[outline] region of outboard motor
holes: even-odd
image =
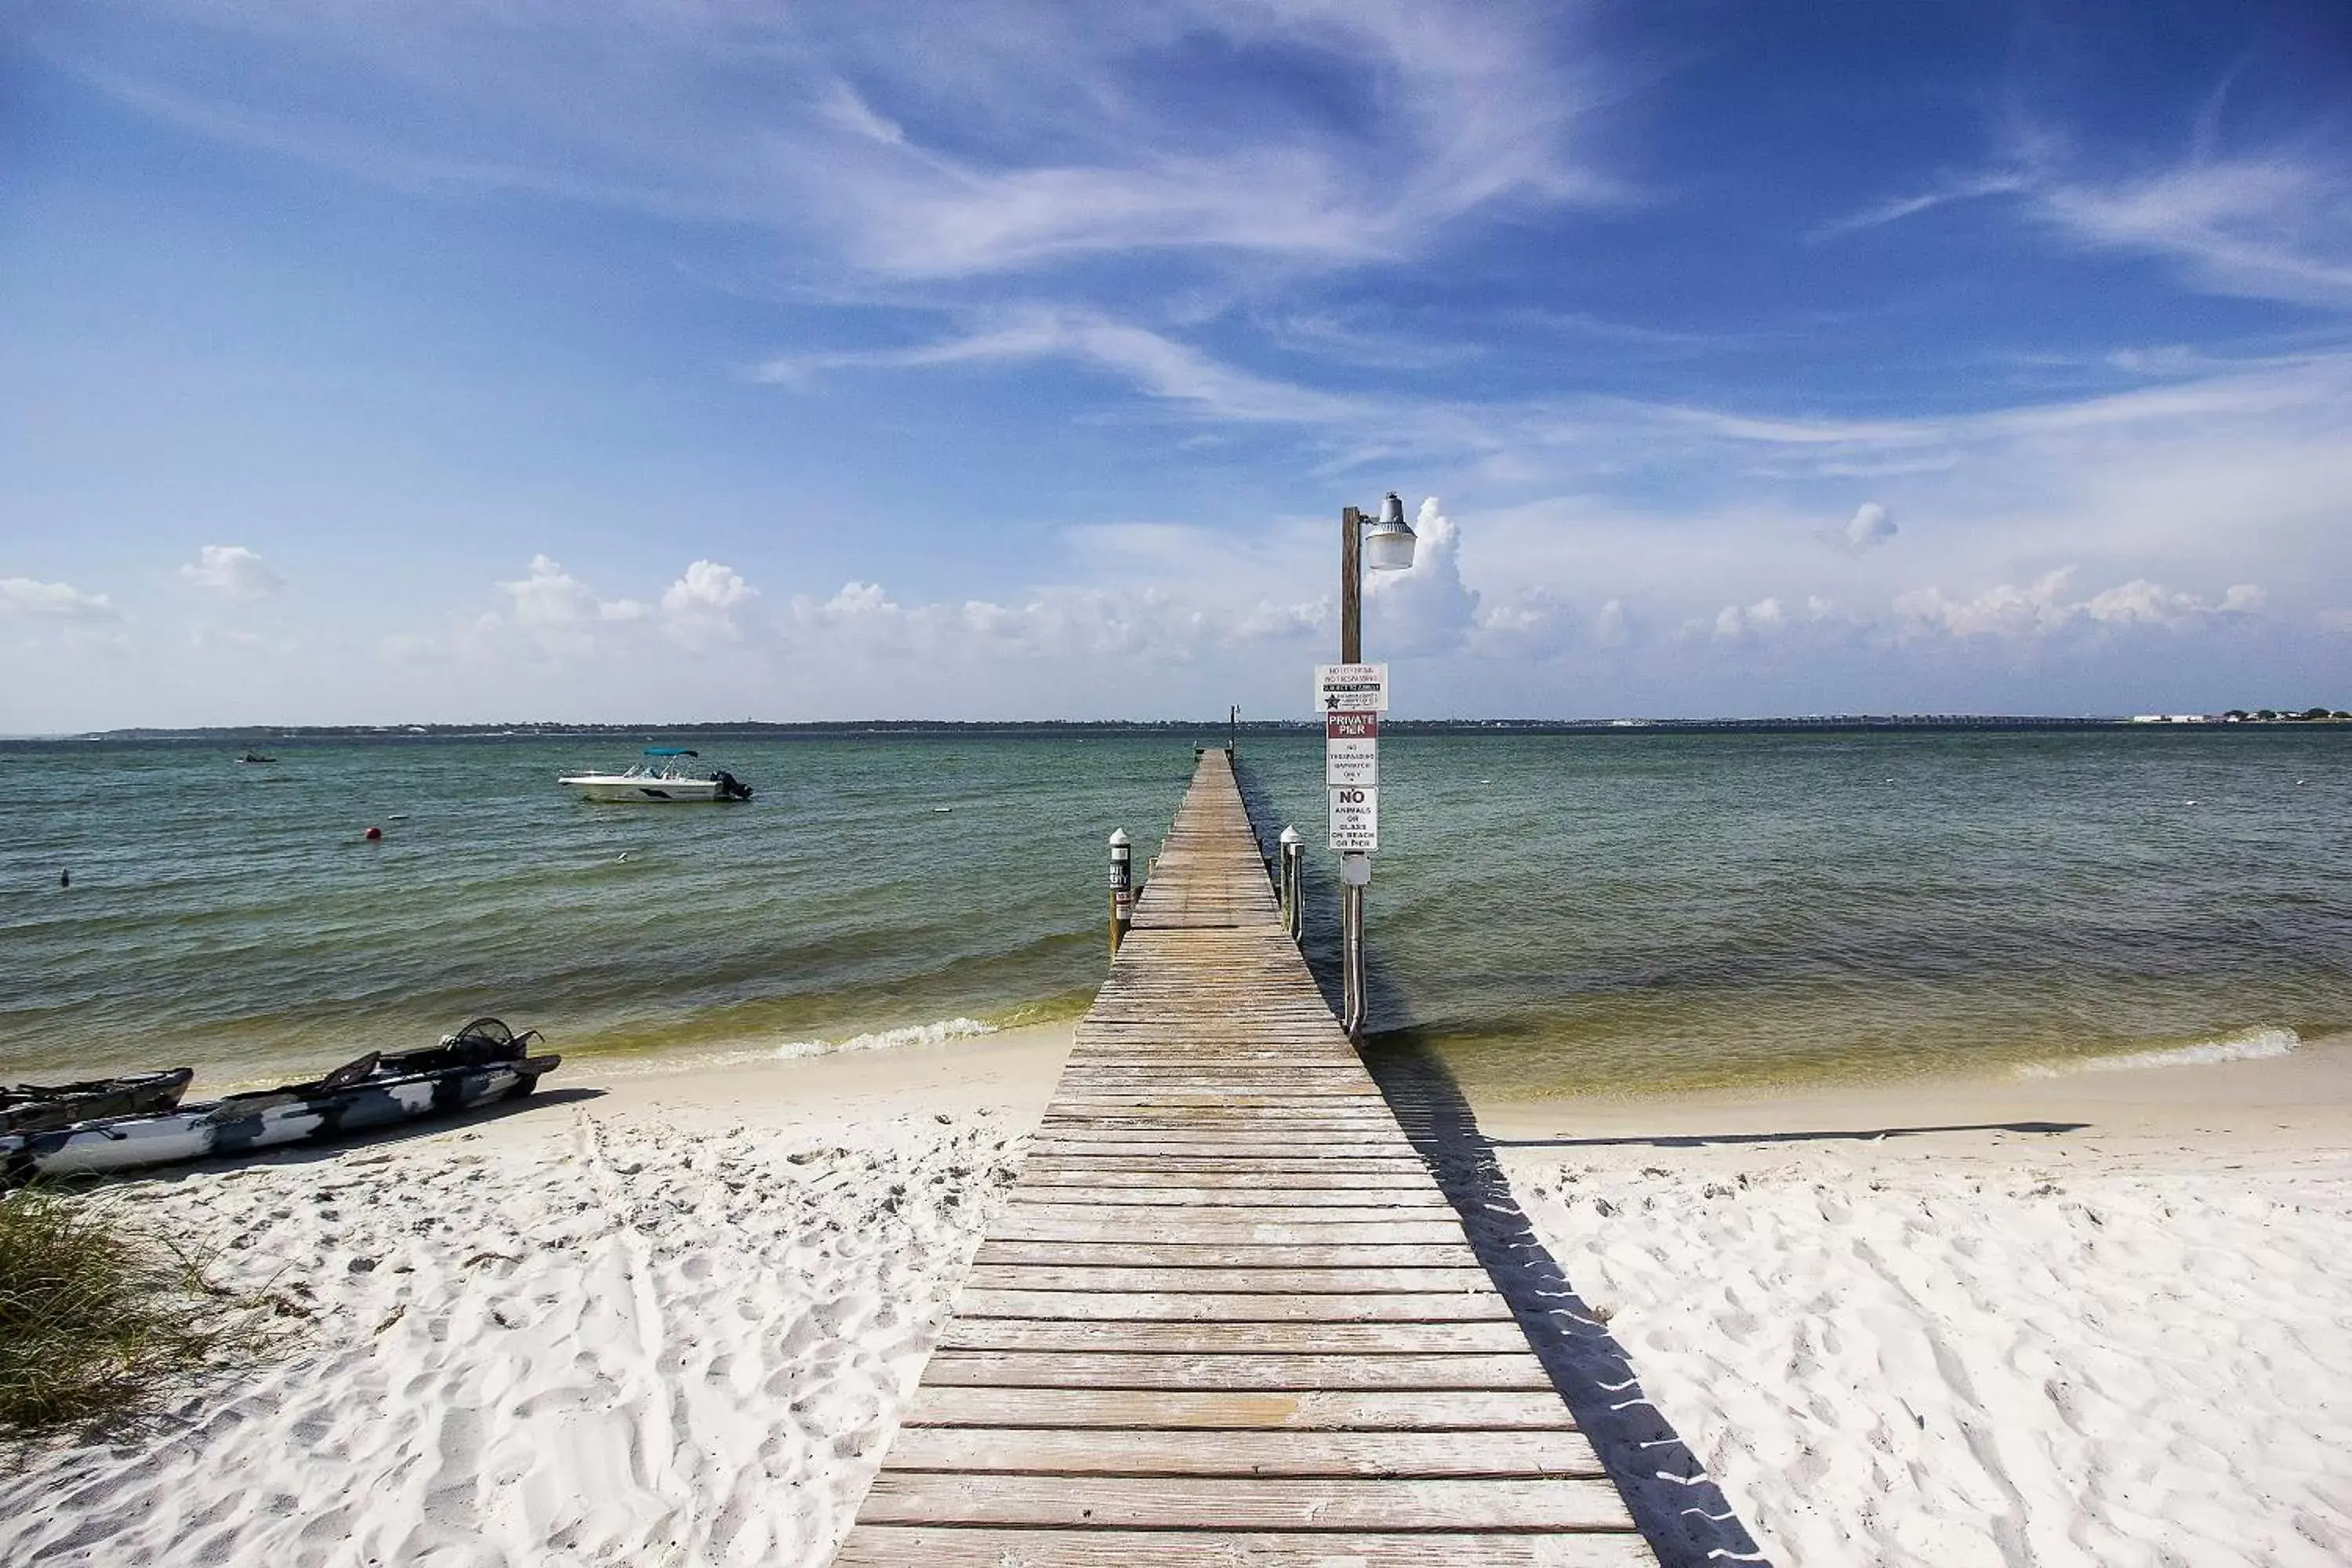
[[[714,775],[725,798],[737,801],[748,801],[753,796],[751,787],[744,784],[726,770],[717,770]]]

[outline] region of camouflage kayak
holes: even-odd
[[[63,1084],[0,1086],[0,1133],[62,1127],[94,1119],[171,1110],[176,1107],[193,1077],[193,1068],[179,1068]]]
[[[427,1116],[460,1111],[529,1094],[561,1061],[560,1056],[526,1054],[536,1033],[515,1037],[495,1020],[479,1020],[430,1049],[385,1057],[371,1053],[316,1080],[188,1105],[163,1112],[110,1116],[56,1128],[0,1133],[0,1177],[15,1183],[39,1177],[110,1173],[215,1156],[232,1155],[380,1128]]]

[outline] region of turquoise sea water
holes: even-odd
[[[1150,854],[1191,773],[1190,736],[1178,734],[843,734],[701,745],[760,792],[745,807],[595,808],[565,798],[557,773],[629,760],[635,747],[602,739],[273,742],[274,765],[241,765],[217,743],[16,742],[0,750],[0,1079],[193,1061],[213,1084],[278,1076],[373,1048],[415,1046],[480,1012],[541,1029],[587,1068],[655,1053],[793,1052],[965,1018],[997,1024],[1079,1010],[1103,969],[1104,835],[1123,825]],[[2263,1050],[2352,1025],[2352,883],[2346,876],[2352,733],[2264,731],[2210,733],[1918,733],[1846,735],[1392,735],[1383,747],[1383,849],[1370,901],[1376,1026],[1434,1039],[1473,1088],[1494,1093],[1685,1085],[1970,1067],[2015,1071],[2152,1049]],[[1319,740],[1244,735],[1244,774],[1268,816],[1321,838]],[[1329,962],[1330,858],[1318,851],[1310,956]]]

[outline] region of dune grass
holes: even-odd
[[[35,1185],[0,1195],[0,1444],[21,1450],[27,1443],[68,1434],[108,1435],[152,1422],[170,1397],[209,1374],[252,1363],[284,1341],[275,1297],[226,1292],[206,1279],[206,1258],[136,1214],[129,1201],[116,1194],[81,1193]]]

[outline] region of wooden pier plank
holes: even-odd
[[[982,1386],[1017,1388],[1083,1387],[1122,1390],[1289,1391],[1387,1389],[1551,1391],[1550,1380],[1529,1351],[1486,1353],[1194,1353],[1092,1351],[1022,1352],[941,1349],[934,1353],[925,1373],[926,1381],[942,1386]]]
[[[1340,1029],[1286,931],[1227,756],[1207,752],[1139,899],[1132,929],[1087,1018],[1013,1191],[993,1222],[838,1563],[1087,1568],[1108,1563],[1211,1562],[1286,1568],[1443,1563],[1474,1568],[1630,1568],[1655,1561],[1463,1233],[1460,1223]]]
[[[1276,1177],[1229,1183],[1154,1179],[1156,1173],[1099,1173],[1087,1174],[1058,1173],[1030,1183],[1021,1197],[1024,1206],[1109,1205],[1128,1208],[1196,1205],[1230,1209],[1332,1209],[1430,1210],[1451,1213],[1442,1195],[1405,1185],[1290,1185]]]
[[[1261,1267],[1168,1268],[1154,1267],[977,1263],[967,1277],[967,1289],[1050,1290],[1073,1293],[1152,1291],[1305,1295],[1371,1295],[1383,1293],[1492,1292],[1485,1270],[1476,1267],[1430,1267],[1416,1261],[1402,1267],[1307,1268],[1276,1258]]]
[[[1639,1536],[1628,1533],[1297,1533],[1204,1531],[1135,1532],[1108,1530],[902,1527],[859,1524],[834,1561],[842,1568],[1115,1568],[1151,1561],[1210,1564],[1224,1568],[1643,1568],[1656,1562]]]
[[[1236,1324],[1322,1322],[1449,1322],[1512,1321],[1510,1311],[1489,1293],[1470,1289],[1418,1292],[1332,1293],[1088,1290],[1066,1289],[1006,1289],[967,1286],[958,1303],[956,1322],[992,1318],[1034,1321],[1232,1323]]]
[[[1189,1354],[1286,1353],[1388,1355],[1409,1353],[1520,1352],[1526,1341],[1513,1321],[1369,1322],[1225,1321],[1146,1321],[1129,1318],[1090,1320],[977,1317],[960,1312],[947,1326],[939,1343],[940,1350],[1153,1352]]]
[[[1476,1258],[1465,1240],[1444,1243],[1348,1244],[1046,1240],[984,1239],[974,1261],[995,1264],[1039,1264],[1093,1267],[1153,1267],[1168,1268],[1479,1268]]]
[[[1588,1531],[1632,1528],[1622,1500],[1609,1481],[1586,1479],[1420,1479],[1048,1476],[886,1470],[870,1489],[859,1519],[877,1524],[964,1523],[1155,1530],[1172,1528],[1310,1531],[1413,1530]]]
[[[1560,1429],[1481,1434],[1478,1442],[1465,1444],[1455,1433],[1267,1430],[1226,1432],[1211,1444],[1183,1431],[1065,1430],[1012,1427],[921,1427],[902,1431],[893,1444],[893,1469],[1056,1475],[1474,1478],[1600,1477],[1605,1474],[1589,1441],[1578,1431]]]
[[[1253,1430],[1423,1430],[1465,1433],[1575,1428],[1573,1416],[1553,1392],[1463,1390],[1254,1390],[1250,1391],[1032,1389],[927,1384],[919,1388],[902,1425],[908,1429],[930,1426],[1023,1426],[1068,1430],[1118,1429],[1229,1432]]]

